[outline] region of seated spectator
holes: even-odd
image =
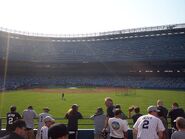
[[[63,124],[56,124],[52,126],[48,129],[48,138],[51,139],[68,139],[68,135],[67,137],[68,133],[68,131],[66,126]]]
[[[7,135],[1,138],[0,139],[25,139],[26,135],[26,124],[24,120],[19,119],[15,121],[14,121],[12,125],[13,129],[13,133],[12,131],[9,135]]]
[[[168,116],[170,119],[171,117],[171,126],[176,129],[176,123],[175,125],[174,120],[178,117],[185,117],[185,114],[183,109],[181,107],[180,109],[178,103],[174,102],[172,105],[172,109],[169,111]]]
[[[134,125],[135,123],[140,116],[142,116],[142,114],[140,114],[140,108],[137,106],[131,106],[133,107],[129,107],[129,118],[132,118],[133,120]],[[132,115],[133,110],[135,113]]]
[[[106,117],[104,113],[102,108],[100,107],[98,107],[96,112],[93,116],[89,117],[94,120],[94,128],[95,126],[94,135],[94,139],[104,139],[102,135],[101,134],[102,129],[103,131],[105,119]]]
[[[175,132],[171,135],[171,139],[185,139],[185,118],[181,117],[179,117],[173,122],[176,122],[177,131]]]

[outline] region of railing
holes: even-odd
[[[94,123],[92,119],[89,118],[91,117],[85,117],[82,119],[80,119],[78,124],[79,126],[79,128],[84,129],[84,128],[87,129],[87,128],[90,129],[94,129]],[[6,117],[1,117],[0,120],[0,130],[5,128],[6,126]],[[62,123],[67,125],[67,119],[63,118],[56,118],[58,117],[54,118],[56,120],[56,124],[57,122]],[[132,128],[133,124],[133,120],[130,118],[128,119],[127,119],[129,127]],[[37,117],[34,121],[34,124],[36,128],[38,124],[38,119]],[[168,124],[169,126],[167,127],[171,128],[170,120],[168,117]]]
[[[71,38],[88,37],[94,37],[99,36],[114,35],[123,34],[132,33],[145,32],[152,31],[167,30],[172,29],[185,28],[185,23],[181,23],[183,24],[175,24],[165,25],[149,27],[135,28],[119,30],[115,31],[99,32],[94,33],[80,34],[47,34],[32,32],[24,31],[20,31],[12,29],[4,28],[5,27],[0,27],[0,31],[8,32],[9,33],[13,33],[21,35],[30,36],[44,37],[48,37],[65,38]]]
[[[78,131],[78,137],[76,138],[81,139],[94,139],[94,128],[92,127],[93,128],[88,128],[84,129],[80,128]],[[6,135],[6,131],[3,129],[1,127],[6,125],[6,123],[4,123],[4,119],[5,121],[6,119],[7,118],[4,117],[0,118],[0,138],[1,137],[5,135]],[[132,129],[129,129],[127,133],[128,133],[128,139],[133,139],[133,136]],[[89,125],[93,126],[93,122],[90,124],[81,124],[80,122],[79,126],[81,125],[85,126]],[[62,118],[56,118],[54,119],[58,121],[62,120],[66,120],[67,121],[66,119]],[[170,127],[169,130],[169,137],[170,137],[173,131]],[[87,117],[83,119],[84,121],[84,119],[87,120],[91,120],[89,119],[91,118]],[[130,126],[134,124],[131,122],[129,122],[130,127],[132,127]],[[35,129],[34,130],[36,135],[37,130]],[[128,121],[130,121],[133,119],[128,119]],[[34,124],[37,125],[37,123]],[[91,121],[93,121],[92,119]],[[65,122],[64,124],[66,124]]]

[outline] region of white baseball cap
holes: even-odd
[[[147,112],[160,112],[160,110],[158,110],[156,106],[150,106],[147,108]]]
[[[50,121],[53,122],[56,120],[54,119],[50,116],[46,116],[44,119],[44,121],[45,123]]]

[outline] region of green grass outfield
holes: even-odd
[[[178,102],[181,108],[185,109],[185,91],[173,90],[159,90],[139,89],[133,90],[127,93],[123,92],[116,92],[116,90],[110,90],[107,94],[107,89],[98,93],[97,90],[94,94],[92,90],[95,88],[78,88],[73,90],[69,89],[63,89],[63,92],[65,92],[65,101],[61,99],[61,89],[56,89],[53,91],[48,91],[51,89],[47,89],[47,91],[31,90],[21,90],[2,92],[0,94],[0,113],[1,117],[5,117],[7,112],[8,112],[11,105],[17,105],[17,111],[22,114],[23,110],[29,105],[32,105],[38,114],[42,112],[42,108],[47,106],[51,109],[50,113],[55,117],[59,118],[63,118],[66,112],[67,112],[71,105],[75,103],[79,105],[79,110],[83,115],[84,117],[88,117],[94,114],[96,108],[101,106],[105,110],[104,102],[104,98],[108,96],[112,98],[115,104],[120,104],[125,114],[128,114],[128,108],[132,105],[138,105],[141,109],[141,113],[145,114],[146,110],[149,105],[155,105],[157,100],[160,99],[164,101],[164,105],[170,110],[172,102]],[[89,123],[88,121],[84,121],[81,123]],[[70,90],[70,92],[66,91]]]

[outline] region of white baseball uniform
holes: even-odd
[[[48,127],[47,126],[43,126],[40,130],[39,139],[48,139]]]
[[[146,115],[144,115],[138,118],[138,119],[134,125],[133,128],[137,130],[138,131],[137,135],[137,139],[159,139],[159,136],[156,134],[160,131],[164,131],[165,130],[164,125],[163,125],[161,120],[158,118],[150,114]]]
[[[48,113],[43,113],[39,114],[38,128],[39,131],[44,125],[44,119],[46,116],[50,116],[53,117]]]

